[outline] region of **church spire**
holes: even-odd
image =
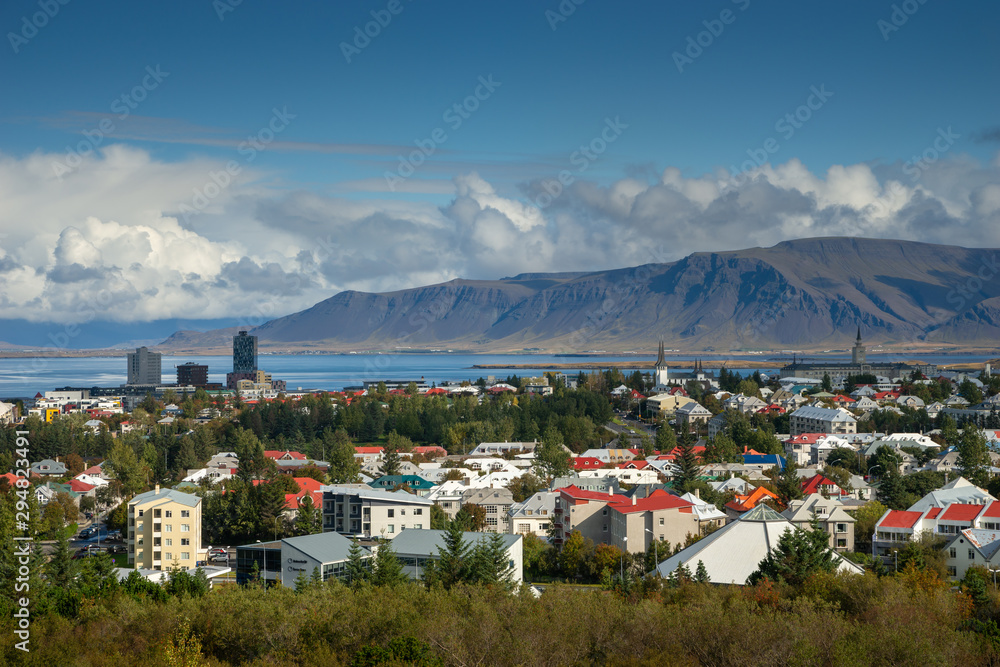
[[[658,357],[655,364],[654,368],[662,368],[666,366],[664,342],[660,339],[658,350]]]
[[[860,324],[857,329],[857,342],[861,342],[862,338],[861,339],[860,328]]]

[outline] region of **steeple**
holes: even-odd
[[[658,357],[654,366],[654,368],[658,369],[666,367],[665,355],[664,342],[660,339],[658,350]]]
[[[860,326],[858,326],[857,331],[857,336],[856,340],[859,344],[861,341]]]

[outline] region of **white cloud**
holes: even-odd
[[[905,239],[972,246],[1000,246],[1000,161],[984,165],[959,154],[932,163],[915,179],[899,165],[836,165],[816,175],[798,161],[763,166],[737,182],[720,173],[686,178],[677,168],[666,168],[655,182],[626,177],[608,184],[577,180],[542,210],[531,203],[542,190],[539,182],[526,183],[520,192],[503,192],[476,173],[458,175],[447,187],[438,182],[413,188],[414,193],[442,193],[451,200],[442,208],[422,200],[357,198],[378,188],[366,181],[356,181],[350,197],[327,196],[307,191],[276,191],[263,184],[265,174],[246,169],[196,216],[178,215],[223,163],[200,157],[173,163],[154,160],[146,151],[114,144],[86,158],[75,171],[58,179],[51,165],[63,156],[37,153],[21,158],[0,155],[0,316],[37,321],[74,322],[96,317],[121,321],[272,316],[297,311],[342,290],[389,291],[457,278],[488,279],[525,272],[597,270],[679,259],[690,252],[739,249],[808,236],[847,235]],[[335,191],[352,190],[342,182]]]

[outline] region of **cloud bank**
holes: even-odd
[[[358,187],[350,197],[273,189],[264,173],[245,168],[192,214],[192,199],[225,164],[205,158],[170,163],[155,160],[145,150],[113,144],[88,157],[72,173],[57,177],[51,166],[62,155],[37,153],[21,158],[0,155],[0,319],[21,318],[37,322],[79,323],[95,318],[132,323],[167,318],[269,318],[303,309],[342,290],[389,291],[458,278],[490,279],[527,272],[586,271],[676,260],[690,253],[772,245],[786,239],[820,236],[854,236],[902,239],[978,247],[1000,247],[1000,159],[985,165],[959,153],[920,163],[838,165],[816,175],[796,160],[757,168],[735,178],[724,171],[691,178],[670,167],[656,178],[628,177],[606,184],[578,179],[551,199],[553,180],[524,181],[516,191],[502,192],[475,172],[459,175],[440,206],[425,201],[358,199],[368,190]]]

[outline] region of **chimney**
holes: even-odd
[[[154,494],[158,494],[160,490],[160,488],[159,484],[156,484],[154,488]]]
[[[699,488],[695,488],[694,491],[694,496],[699,499],[700,499],[700,490]]]
[[[635,504],[636,506],[636,497],[634,493],[631,499],[633,507]]]

